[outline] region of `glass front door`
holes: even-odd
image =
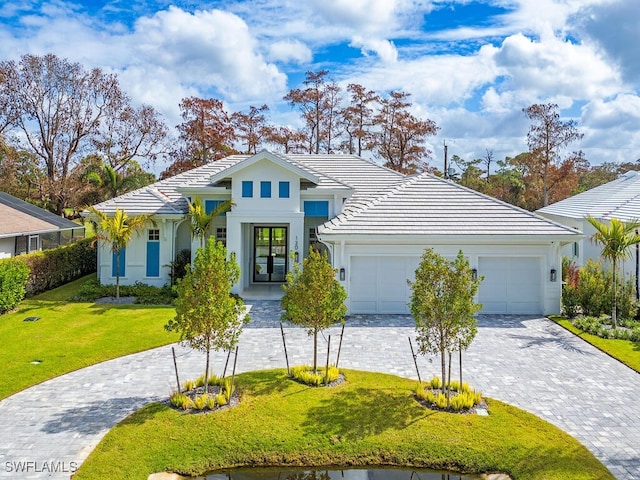
[[[287,232],[287,227],[254,227],[254,265],[253,282],[284,282],[286,279],[286,275],[288,263]]]

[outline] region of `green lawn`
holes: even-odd
[[[562,317],[552,316],[551,319],[566,329],[592,345],[628,366],[640,374],[640,344],[626,340],[608,339],[604,339],[594,335],[586,333],[574,327],[570,320]]]
[[[177,341],[178,335],[167,333],[163,328],[168,319],[175,315],[173,307],[166,307],[131,305],[119,306],[89,303],[69,303],[69,299],[90,276],[23,301],[15,312],[0,316],[0,338],[4,339],[0,354],[0,399],[48,379],[84,367],[110,359]],[[24,318],[33,316],[41,317],[37,322],[25,322]],[[30,363],[36,360],[43,362],[36,365]]]
[[[347,382],[334,388],[317,388],[307,387],[287,379],[284,370],[243,373],[236,379],[243,396],[240,405],[231,409],[207,414],[185,414],[158,403],[151,404],[132,415],[110,431],[81,467],[74,480],[110,478],[129,479],[147,478],[150,473],[168,470],[188,474],[200,474],[215,469],[247,465],[330,466],[398,465],[460,471],[468,473],[507,472],[515,479],[613,479],[612,475],[585,447],[561,430],[531,414],[494,400],[488,400],[490,416],[459,415],[426,410],[412,398],[413,381],[389,375],[346,370]]]

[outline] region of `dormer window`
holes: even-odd
[[[263,198],[271,198],[271,182],[269,181],[261,181],[260,184],[260,197]]]
[[[253,196],[253,181],[242,181],[242,197],[245,198],[252,198]]]
[[[290,198],[290,182],[288,181],[280,181],[279,184],[279,198]]]

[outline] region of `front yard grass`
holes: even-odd
[[[613,479],[612,475],[586,448],[565,432],[529,413],[494,400],[488,400],[490,416],[452,414],[425,409],[413,397],[415,381],[384,374],[345,370],[346,382],[331,388],[307,387],[289,379],[283,369],[241,374],[236,377],[242,400],[237,407],[207,414],[186,414],[159,403],[150,404],[132,415],[111,430],[83,464],[73,480],[112,478],[129,479],[146,478],[150,473],[166,471],[200,475],[211,470],[241,466],[362,466],[383,465],[455,470],[466,473],[504,472],[519,480],[536,479]]]
[[[78,290],[81,284],[88,280],[89,276],[63,286],[25,300],[20,305],[16,311],[0,316],[0,336],[3,344],[0,353],[0,399],[53,377],[107,360],[178,341],[178,336],[164,331],[164,324],[176,314],[173,307],[79,303],[72,303],[68,301]],[[38,321],[30,322],[23,321],[27,317],[40,317]]]
[[[561,326],[597,348],[623,363],[640,374],[640,344],[628,340],[606,339],[587,333],[573,326],[572,322],[564,317],[556,316],[550,316],[552,320]]]

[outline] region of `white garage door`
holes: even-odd
[[[481,313],[509,314],[543,314],[542,299],[542,263],[540,257],[478,257],[478,273],[485,278],[480,285],[478,295],[479,301],[483,306]]]
[[[352,256],[350,262],[350,286],[349,291],[350,313],[409,313],[408,303],[410,298],[411,290],[407,283],[407,279],[413,280],[415,276],[415,271],[420,261],[420,257],[370,256]]]

